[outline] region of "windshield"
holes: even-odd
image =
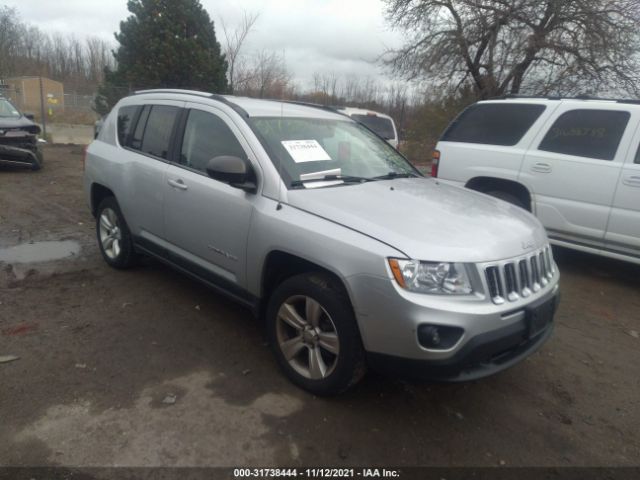
[[[363,124],[386,140],[395,139],[395,134],[392,122],[390,119],[373,115],[354,114],[350,116],[357,121]]]
[[[369,181],[402,176],[419,176],[416,170],[394,149],[387,143],[358,123],[345,120],[334,120],[307,118],[273,117],[259,117],[251,119],[254,128],[285,182],[290,187],[304,187],[309,188],[329,185],[320,184],[319,180],[334,180],[333,184],[342,184],[348,181]]]
[[[19,111],[7,100],[3,98],[0,98],[0,117],[19,118],[21,115]]]

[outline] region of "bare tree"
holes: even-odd
[[[234,92],[236,68],[240,60],[240,53],[247,37],[253,28],[259,17],[259,13],[249,13],[243,10],[243,17],[239,25],[235,29],[230,29],[225,22],[224,19],[220,19],[220,23],[225,39],[223,47],[228,65],[228,71],[229,89],[232,94]]]
[[[392,25],[406,32],[408,40],[403,47],[390,53],[389,62],[396,71],[411,79],[423,78],[458,89],[470,79],[480,97],[520,92],[523,88],[539,92],[546,92],[560,89],[623,90],[636,94],[640,91],[638,60],[640,0],[386,0],[387,16]]]
[[[103,82],[105,68],[113,68],[115,63],[111,54],[110,46],[104,41],[96,37],[86,38],[86,48],[88,67],[88,79],[95,84],[99,84]]]
[[[291,84],[291,76],[286,66],[284,56],[272,51],[262,50],[252,55],[248,60],[236,65],[236,72],[235,93],[247,95],[262,98],[284,98],[290,96]]]
[[[71,34],[46,34],[36,27],[23,22],[14,9],[0,6],[0,77],[6,77],[28,75],[44,75],[63,82],[68,90],[84,93],[94,93],[103,76],[105,67],[114,66],[114,60],[111,54],[111,45],[98,37],[90,37],[83,41]]]
[[[8,75],[15,66],[15,58],[19,45],[19,34],[21,29],[21,25],[15,9],[4,6],[0,6],[0,76]]]
[[[286,68],[283,56],[279,56],[277,52],[271,52],[264,50],[257,55],[254,69],[255,73],[254,90],[254,94],[260,98],[271,97],[278,97],[290,79],[290,75]]]

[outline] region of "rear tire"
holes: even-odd
[[[492,191],[483,192],[486,194],[507,202],[526,210],[529,211],[529,209],[521,199],[514,195],[510,193],[500,190],[496,190]]]
[[[117,202],[114,197],[107,197],[101,201],[98,207],[96,217],[96,231],[99,248],[106,263],[112,267],[118,269],[126,269],[134,266],[137,260],[137,256],[134,247],[131,234]]]
[[[277,287],[270,298],[266,314],[267,333],[270,345],[283,372],[296,385],[316,395],[325,396],[339,394],[356,384],[364,375],[366,371],[364,351],[352,307],[343,287],[331,275],[316,272],[292,276]]]

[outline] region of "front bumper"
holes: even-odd
[[[2,139],[0,139],[0,163],[11,165],[32,166],[39,165],[42,161],[42,153],[36,139],[29,138],[23,142],[7,144],[2,143]]]
[[[409,293],[396,286],[393,280],[373,277],[360,278],[351,284],[359,327],[370,365],[373,369],[402,376],[425,378],[446,381],[466,381],[488,376],[514,365],[534,352],[549,338],[553,329],[553,322],[530,337],[530,325],[527,313],[532,304],[553,302],[553,313],[559,304],[558,269],[544,288],[527,298],[514,302],[498,305],[485,298],[470,297],[437,296]],[[458,327],[464,330],[461,339],[450,348],[441,350],[425,348],[418,339],[419,326],[427,325]]]
[[[452,358],[441,360],[416,360],[376,353],[368,352],[367,357],[368,365],[373,369],[380,372],[399,375],[404,377],[449,382],[459,382],[475,380],[492,375],[508,368],[520,362],[540,348],[551,336],[553,329],[553,322],[534,337],[527,338],[528,327],[524,321],[520,321],[506,327],[471,338]]]

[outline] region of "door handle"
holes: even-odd
[[[177,188],[181,190],[187,190],[188,188],[186,184],[180,179],[175,180],[169,179],[168,182],[169,185],[175,188]]]
[[[623,177],[623,183],[626,185],[634,187],[640,187],[640,176],[634,175],[634,176]]]
[[[541,162],[537,162],[531,166],[531,170],[536,172],[543,173],[549,173],[553,170],[552,169],[551,165],[546,163]]]

